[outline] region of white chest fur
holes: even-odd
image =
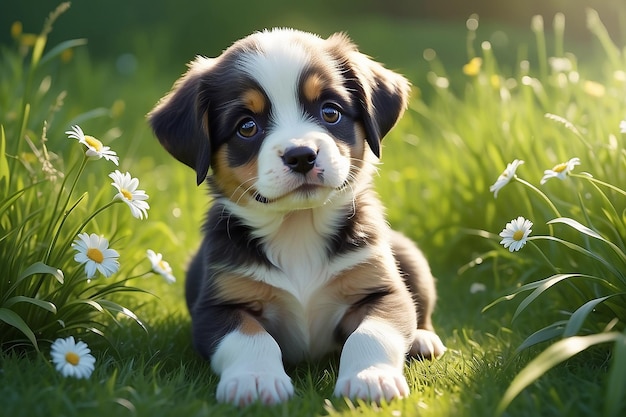
[[[327,239],[335,233],[345,217],[345,213],[338,212],[337,208],[323,206],[317,208],[290,212],[285,215],[274,213],[257,213],[253,216],[255,236],[261,238],[265,254],[273,267],[261,266],[247,267],[242,273],[256,280],[270,285],[287,294],[276,303],[268,303],[264,305],[262,320],[268,330],[278,342],[285,358],[289,362],[296,362],[308,357],[314,357],[322,355],[334,348],[333,330],[345,313],[349,306],[327,290],[327,286],[342,272],[366,261],[370,255],[370,248],[363,248],[340,255],[330,252]]]

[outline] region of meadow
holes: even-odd
[[[556,15],[549,25],[537,16],[522,33],[484,27],[476,16],[453,28],[426,22],[396,22],[375,19],[350,23],[352,39],[363,46],[371,33],[386,34],[370,44],[377,58],[404,72],[414,84],[410,108],[385,140],[376,187],[387,207],[389,223],[416,240],[427,255],[438,281],[439,300],[433,321],[449,351],[438,361],[407,361],[406,373],[412,393],[409,398],[379,405],[333,398],[337,357],[288,369],[296,388],[295,398],[279,406],[239,409],[215,402],[216,376],[191,347],[189,318],[184,303],[184,270],[200,239],[202,217],[210,202],[205,188],[195,186],[195,173],[173,160],[157,143],[145,121],[145,115],[184,68],[161,70],[157,62],[117,60],[122,69],[137,66],[131,77],[89,57],[87,41],[73,38],[49,43],[52,27],[66,24],[61,8],[45,22],[42,32],[32,34],[17,24],[10,28],[14,40],[0,49],[0,410],[2,415],[21,416],[209,416],[225,415],[286,416],[414,416],[620,416],[626,412],[626,151],[626,24],[620,40],[610,37],[597,13],[587,10],[587,30],[592,40],[583,48],[566,42],[564,16]],[[71,336],[88,344],[96,365],[87,379],[66,377],[56,369],[49,354],[54,340]],[[118,253],[119,268],[109,277],[89,275],[76,257],[79,233],[102,235]],[[136,217],[110,184],[115,169],[137,178],[151,207]],[[520,216],[532,222],[532,231],[513,237],[520,250],[509,250],[500,243],[505,225]],[[170,284],[146,255],[147,249],[163,255],[177,280]],[[85,151],[109,146],[119,159],[118,165],[109,157],[89,158]],[[83,144],[67,135],[75,125],[89,137]],[[387,51],[383,39],[399,44]],[[616,10],[626,23],[626,8]],[[437,44],[425,44],[435,33]]]

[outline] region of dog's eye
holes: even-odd
[[[341,112],[336,105],[330,104],[325,104],[321,110],[321,116],[325,122],[331,124],[335,124],[339,122],[341,118]]]
[[[250,138],[254,136],[258,133],[258,126],[254,120],[250,118],[246,118],[240,123],[237,131],[240,136],[244,138]]]

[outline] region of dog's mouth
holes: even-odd
[[[260,203],[265,204],[269,204],[274,203],[288,196],[294,196],[294,195],[303,199],[307,199],[315,197],[316,193],[324,189],[328,190],[330,188],[319,184],[305,183],[288,192],[281,196],[271,199],[264,196],[256,190],[253,195],[255,200]],[[331,189],[334,191],[341,191],[348,187],[348,179],[341,186]]]

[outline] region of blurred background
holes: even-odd
[[[471,15],[479,23],[474,44],[478,50],[481,41],[488,40],[502,67],[514,65],[526,56],[532,56],[535,41],[529,28],[532,16],[542,14],[548,34],[556,12],[563,12],[566,18],[566,34],[568,49],[592,60],[594,46],[585,21],[585,9],[595,8],[614,39],[623,44],[626,35],[618,32],[619,20],[626,17],[616,12],[623,0],[537,0],[515,1],[491,0],[342,0],[321,0],[311,1],[275,0],[252,1],[242,0],[215,1],[180,0],[174,1],[132,0],[75,0],[55,24],[48,41],[48,49],[67,39],[86,38],[89,44],[75,49],[72,63],[81,76],[66,75],[62,67],[56,68],[55,83],[66,89],[71,100],[65,101],[71,118],[71,103],[80,103],[80,108],[123,105],[124,112],[116,122],[126,131],[144,121],[140,119],[186,68],[185,64],[198,55],[216,56],[236,40],[254,31],[277,26],[288,26],[317,33],[325,37],[336,31],[345,31],[364,52],[407,76],[418,88],[425,83],[429,65],[424,58],[425,51],[434,52],[445,68],[460,68],[469,60],[466,22]],[[1,0],[0,5],[0,47],[14,48],[17,41],[11,29],[14,22],[21,22],[22,34],[39,33],[47,16],[62,1],[38,0]],[[464,74],[448,74],[454,88],[454,79]],[[419,93],[428,94],[427,89]]]
[[[590,7],[598,11],[605,25],[611,30],[617,30],[619,16],[615,12],[617,4],[624,0],[536,0],[516,1],[494,0],[443,0],[439,1],[417,0],[320,0],[312,1],[272,0],[257,1],[241,0],[218,1],[204,0],[155,1],[147,0],[76,0],[64,18],[71,20],[71,24],[64,23],[62,28],[57,28],[54,35],[60,39],[83,37],[89,38],[95,56],[110,57],[124,51],[150,48],[149,53],[185,58],[196,53],[216,53],[234,40],[256,30],[274,26],[291,26],[324,34],[334,31],[356,29],[360,32],[366,30],[361,26],[373,18],[393,20],[400,25],[415,25],[436,21],[442,24],[463,22],[474,12],[487,22],[497,22],[510,27],[527,27],[532,16],[540,13],[548,23],[556,12],[563,12],[568,20],[568,36],[581,40],[589,37],[585,28],[585,8]],[[7,29],[14,20],[21,20],[27,29],[38,30],[47,14],[58,3],[50,0],[3,0],[0,9],[0,27]],[[2,31],[0,42],[10,41],[10,33]],[[371,38],[379,34],[370,31]]]
[[[197,54],[216,55],[235,40],[257,30],[277,26],[289,26],[326,36],[335,31],[345,31],[367,52],[394,67],[406,66],[427,48],[433,48],[445,59],[465,61],[465,53],[449,46],[450,37],[463,40],[466,19],[473,14],[479,15],[481,24],[496,30],[503,29],[508,34],[518,30],[527,32],[532,15],[543,15],[548,31],[555,12],[564,12],[567,23],[566,34],[572,43],[586,43],[590,34],[585,28],[585,8],[590,7],[596,9],[607,28],[617,36],[618,17],[616,5],[624,0],[534,0],[516,1],[494,0],[322,0],[310,1],[274,0],[252,1],[246,0],[210,1],[185,0],[171,1],[136,0],[74,0],[70,9],[58,23],[50,38],[51,46],[64,39],[85,38],[89,40],[89,53],[92,58],[116,64],[112,69],[127,74],[133,73],[147,55],[163,69],[175,68],[180,71],[181,65]],[[0,44],[13,42],[8,29],[14,21],[21,21],[25,32],[38,32],[46,16],[59,2],[47,0],[2,0],[0,7]],[[506,46],[506,39],[500,39],[495,46]],[[392,23],[397,30],[389,31],[387,23]],[[428,32],[427,38],[411,35]],[[415,32],[427,27],[429,31]]]

